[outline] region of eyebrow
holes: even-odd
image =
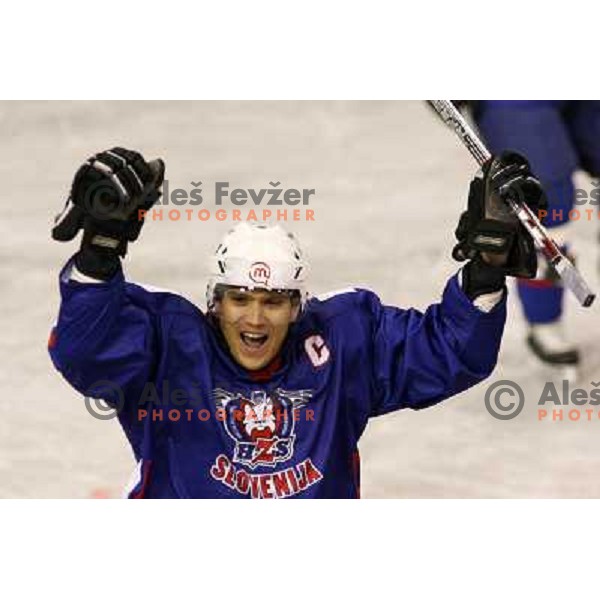
[[[286,298],[290,295],[284,291],[268,290],[256,290],[234,289],[230,289],[225,292],[226,294],[235,295],[243,297],[254,297],[254,294],[259,293],[259,298],[270,299],[277,299]]]

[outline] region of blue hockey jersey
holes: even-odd
[[[126,281],[121,271],[106,283],[83,283],[70,279],[71,262],[60,275],[61,306],[58,321],[51,335],[50,352],[53,363],[72,386],[84,395],[103,399],[119,408],[118,417],[140,467],[140,477],[129,497],[164,498],[350,498],[360,496],[358,442],[369,418],[404,408],[419,409],[433,405],[472,386],[488,376],[496,364],[506,313],[504,298],[488,314],[477,309],[462,291],[455,275],[447,284],[441,303],[430,306],[424,313],[386,306],[369,290],[349,290],[321,299],[311,299],[290,331],[277,361],[261,372],[247,372],[232,359],[215,324],[192,303],[173,293],[150,290]]]

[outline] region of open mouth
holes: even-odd
[[[243,344],[248,348],[253,350],[257,350],[262,348],[266,343],[268,339],[268,334],[254,333],[246,332],[242,332],[240,335]]]

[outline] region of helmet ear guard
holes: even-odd
[[[259,289],[273,291],[297,292],[292,296],[294,302],[297,297],[302,309],[307,299],[305,284],[309,264],[303,259],[302,252],[297,241],[293,235],[284,231],[280,226],[253,225],[241,223],[227,233],[211,258],[210,267],[210,278],[207,288],[206,297],[208,312],[213,311],[216,303],[226,287],[242,288],[250,291]]]

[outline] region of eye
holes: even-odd
[[[229,300],[234,304],[238,306],[243,306],[247,304],[248,303],[248,299],[247,295],[231,293],[233,294],[229,294]]]
[[[287,297],[283,296],[272,296],[268,298],[267,298],[265,302],[268,306],[275,306],[273,307],[282,306],[285,302]]]

